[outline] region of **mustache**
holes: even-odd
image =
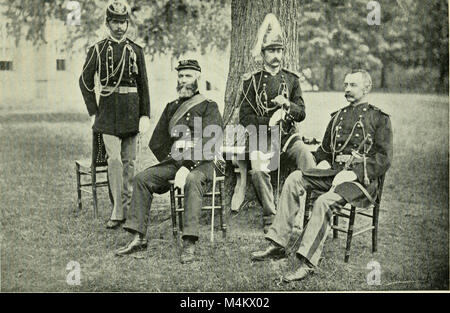
[[[177,89],[176,87],[177,92],[181,91],[182,89],[186,89],[186,90],[195,92],[198,88],[198,84],[197,80],[192,83],[190,83],[182,84],[178,82],[177,85]]]

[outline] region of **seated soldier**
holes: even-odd
[[[198,90],[198,81],[200,76],[201,68],[196,60],[182,60],[178,66],[178,83],[177,90],[179,98],[167,105],[161,116],[150,141],[150,148],[160,163],[150,167],[135,176],[134,180],[131,207],[123,228],[134,235],[130,243],[116,251],[117,255],[129,254],[146,248],[147,244],[146,235],[148,219],[154,192],[160,194],[167,192],[170,188],[169,180],[175,179],[175,188],[184,189],[184,200],[185,216],[183,234],[183,251],[181,257],[181,263],[189,263],[194,261],[195,243],[198,239],[199,221],[205,184],[213,179],[213,171],[215,170],[214,157],[217,145],[222,145],[222,118],[216,103],[205,98]],[[215,137],[211,137],[211,129],[215,133]],[[202,133],[197,133],[199,128]]]
[[[371,91],[372,83],[369,73],[364,70],[354,70],[346,75],[344,83],[345,95],[349,105],[333,113],[327,128],[321,145],[314,154],[316,161],[320,162],[316,169],[302,172],[298,171],[293,172],[287,179],[283,188],[280,200],[280,207],[277,213],[273,224],[269,229],[266,238],[270,243],[266,250],[252,253],[252,259],[256,261],[277,257],[284,257],[286,248],[292,239],[296,240],[300,239],[300,245],[296,253],[299,264],[298,268],[284,276],[284,281],[290,281],[303,279],[315,269],[318,264],[325,240],[331,225],[332,212],[348,202],[358,207],[366,207],[376,194],[379,182],[378,178],[386,173],[392,162],[393,152],[392,130],[389,116],[376,107],[367,103],[367,94]],[[310,219],[303,231],[303,219],[304,211],[300,204],[306,188],[321,194],[314,203]],[[351,157],[360,147],[362,154]]]
[[[271,224],[276,213],[276,209],[271,181],[270,172],[276,170],[280,171],[279,164],[280,152],[284,152],[284,156],[289,164],[293,164],[296,169],[305,170],[315,166],[313,157],[306,146],[302,141],[295,127],[295,122],[301,122],[306,118],[305,107],[298,75],[282,67],[283,52],[285,47],[285,42],[280,25],[274,14],[268,14],[260,27],[258,34],[258,39],[253,51],[254,57],[262,60],[263,68],[259,71],[244,76],[239,102],[241,101],[239,115],[241,124],[246,127],[249,134],[249,155],[252,169],[250,172],[257,196],[262,206],[264,230],[265,233]],[[267,132],[260,132],[265,128]]]

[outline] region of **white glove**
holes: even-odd
[[[278,95],[278,96],[270,101],[276,104],[281,107],[289,108],[290,107],[290,103],[288,99],[287,99],[283,96],[282,95]]]
[[[331,166],[327,160],[324,160],[320,162],[316,167],[318,169],[330,169],[331,167]]]
[[[348,182],[354,181],[357,179],[357,175],[352,171],[346,171],[344,170],[340,172],[334,177],[332,184],[333,186],[337,186],[343,183]]]
[[[143,116],[140,118],[139,125],[139,132],[141,133],[145,133],[149,130],[150,124],[150,120],[148,116]]]
[[[184,187],[186,180],[187,177],[190,172],[189,169],[184,166],[182,166],[177,172],[175,176],[175,180],[174,185],[175,188],[179,188],[183,191]]]
[[[280,120],[284,119],[285,115],[285,111],[282,109],[278,109],[272,116],[269,121],[269,126],[275,126]]]
[[[94,125],[96,116],[95,114],[91,116],[91,127]]]

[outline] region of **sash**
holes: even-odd
[[[206,100],[206,97],[200,94],[196,94],[188,100],[182,103],[178,109],[176,111],[169,122],[169,132],[171,133],[172,129],[176,124],[187,112],[198,104]]]

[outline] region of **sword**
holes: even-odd
[[[345,171],[349,169],[355,157],[355,155],[359,154],[359,151],[364,147],[366,142],[368,142],[372,143],[371,135],[369,133],[362,141],[359,145],[356,150],[352,150],[352,152],[351,156],[346,162],[343,169]],[[332,186],[330,189],[330,191],[334,192],[336,185],[332,185]],[[363,157],[365,158],[365,152]],[[366,181],[366,176],[364,180]]]

